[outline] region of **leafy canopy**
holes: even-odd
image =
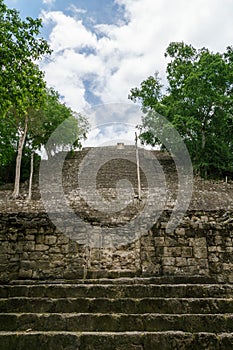
[[[31,117],[29,123],[29,127],[27,141],[33,149],[41,150],[43,146],[45,147],[48,157],[53,155],[63,148],[68,146],[71,148],[81,146],[80,140],[86,137],[86,134],[88,130],[88,122],[86,118],[80,114],[76,113],[59,100],[59,94],[53,89],[47,89],[46,94],[46,102],[42,109],[31,111]],[[51,135],[65,120],[67,120],[64,132],[61,130],[59,137],[54,144],[48,143],[48,141]],[[71,139],[75,139],[76,140],[74,144],[69,144]]]
[[[44,97],[44,90],[46,85],[43,78],[43,73],[36,64],[35,62],[45,55],[50,53],[49,47],[45,39],[38,37],[42,23],[40,19],[33,19],[27,16],[26,20],[22,20],[17,10],[7,8],[3,1],[0,0],[0,71],[0,115],[4,116],[8,109],[13,106],[19,115],[25,114],[30,106],[39,107]]]
[[[165,53],[165,57],[169,59],[167,66],[167,76],[168,86],[166,92],[162,94],[162,86],[158,74],[149,77],[141,83],[140,87],[131,89],[129,98],[135,102],[140,102],[142,106],[143,111],[148,113],[143,116],[141,128],[141,140],[152,145],[159,144],[159,140],[154,137],[154,129],[156,124],[152,114],[147,112],[154,110],[166,117],[176,128],[184,140],[189,151],[194,167],[201,175],[214,174],[221,175],[226,172],[233,172],[233,93],[233,48],[229,46],[223,54],[210,52],[206,47],[198,50],[193,47],[182,42],[173,42],[168,47]]]

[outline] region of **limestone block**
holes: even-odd
[[[33,235],[38,233],[38,230],[34,228],[29,228],[25,230],[26,236],[31,235]]]
[[[34,261],[29,260],[28,262],[28,260],[24,260],[20,262],[21,269],[24,270],[33,270],[36,266],[36,262]]]
[[[182,247],[181,256],[184,257],[191,258],[193,255],[193,251],[192,247]]]
[[[183,228],[177,228],[175,231],[175,233],[179,236],[184,236],[185,234],[185,229]]]
[[[222,237],[218,235],[216,235],[215,238],[215,243],[217,246],[222,244]]]
[[[69,252],[69,245],[61,245],[60,248],[60,252],[63,254],[68,254]]]
[[[226,252],[231,253],[233,252],[233,247],[231,246],[227,246],[226,248]]]
[[[44,244],[36,244],[35,247],[36,252],[37,251],[41,251],[41,252],[45,251],[49,249],[49,246]]]
[[[196,264],[197,263],[195,258],[187,258],[187,265],[190,266],[195,266]]]
[[[176,266],[180,267],[181,266],[186,266],[187,264],[187,259],[182,257],[177,257],[175,261]]]
[[[171,257],[165,257],[161,259],[163,260],[162,261],[163,265],[175,266],[175,258]]]
[[[206,259],[198,259],[197,262],[197,266],[198,264],[199,268],[204,269],[208,269],[208,260]]]
[[[225,243],[227,247],[232,247],[232,239],[228,237],[227,239],[226,237],[226,242]]]
[[[33,272],[32,270],[28,270],[20,269],[19,272],[19,277],[22,278],[32,278],[32,274]]]
[[[35,236],[31,234],[27,235],[26,235],[25,239],[28,241],[34,241],[35,240]]]
[[[15,233],[13,234],[9,234],[8,238],[9,236],[9,241],[15,241],[13,242],[17,241],[18,235],[19,234]]]
[[[172,275],[176,273],[177,272],[177,268],[175,266],[171,265],[164,265],[163,268],[163,273],[166,274],[170,274]]]
[[[36,244],[43,244],[44,242],[44,235],[36,235]]]
[[[0,264],[7,264],[8,262],[8,258],[7,254],[0,254]]]
[[[165,237],[165,246],[172,247],[178,246],[177,245],[177,240],[169,237]]]
[[[228,277],[228,281],[229,283],[233,283],[233,272],[231,272]]]
[[[164,247],[164,256],[173,257],[181,256],[181,254],[182,248],[180,247]]]
[[[208,216],[204,215],[206,216],[201,216],[201,218],[202,222],[207,223],[208,223],[209,219]]]
[[[30,259],[37,261],[38,261],[44,258],[44,252],[38,251],[34,251],[30,253]]]
[[[219,260],[219,258],[216,254],[212,253],[210,254],[209,254],[208,258],[209,262],[218,262]]]
[[[217,246],[208,246],[208,252],[216,252],[217,250]]]
[[[207,257],[207,249],[206,238],[204,237],[200,238],[191,238],[190,241],[191,246],[192,244],[193,249],[193,253],[195,258],[202,259],[206,259]]]
[[[28,241],[24,246],[23,250],[26,251],[34,251],[35,249],[35,243],[32,241]]]
[[[55,236],[45,236],[44,243],[46,245],[55,245],[57,240],[57,237]]]

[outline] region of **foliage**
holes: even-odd
[[[76,142],[70,146],[70,150],[73,147],[81,147],[81,139],[85,138],[86,133],[88,129],[88,124],[87,120],[84,116],[77,114],[64,104],[60,102],[58,93],[52,89],[47,89],[46,96],[46,102],[41,109],[35,111],[32,107],[29,111],[30,118],[29,119],[27,134],[22,156],[21,173],[21,180],[24,181],[29,178],[30,160],[31,152],[47,150],[46,151],[49,158],[58,151],[57,147],[63,148],[69,144],[69,138],[75,138]],[[0,151],[3,156],[0,160],[1,169],[0,174],[0,183],[9,182],[13,181],[15,174],[14,164],[15,164],[17,152],[17,148],[20,136],[12,115],[13,111],[9,110],[8,113],[8,118],[4,119],[0,129]],[[53,145],[54,147],[48,148],[46,145],[51,135],[56,129],[60,125],[66,120],[70,119],[70,123],[66,124],[68,132],[61,132],[57,143]],[[35,164],[38,169],[38,156],[36,153]],[[73,123],[72,116],[76,117],[77,123]]]
[[[0,115],[4,116],[10,107],[14,107],[19,117],[25,114],[30,106],[40,106],[44,96],[44,90],[46,85],[43,78],[43,73],[35,63],[39,59],[50,52],[47,42],[43,39],[38,37],[42,23],[40,19],[33,19],[27,16],[26,20],[21,20],[18,12],[14,9],[8,9],[2,0],[0,0],[0,25],[1,29],[0,38],[0,67],[1,71],[0,78]]]
[[[21,19],[19,13],[14,9],[10,9],[0,0],[0,25],[1,29],[0,38],[0,121],[0,164],[2,169],[9,169],[11,173],[15,173],[15,185],[12,197],[16,198],[19,194],[20,171],[22,167],[22,179],[27,178],[27,161],[30,157],[31,152],[41,149],[46,143],[50,135],[65,119],[69,119],[70,116],[74,116],[74,112],[59,101],[59,96],[57,92],[47,89],[44,74],[36,63],[40,59],[51,52],[45,39],[39,37],[40,31],[42,24],[41,20],[28,17],[24,20]],[[80,137],[84,136],[87,128],[87,122],[84,117],[78,116],[79,125],[75,128],[73,122],[69,128],[70,132]],[[58,144],[60,147],[66,143],[66,141],[61,133]],[[57,151],[56,149],[47,149],[48,156]],[[13,162],[16,164],[15,171],[11,171]],[[80,140],[77,140],[75,146],[79,145]]]
[[[39,110],[32,110],[29,125],[27,140],[27,142],[33,150],[40,150],[45,146],[48,158],[53,155],[61,148],[69,146],[71,147],[80,147],[81,145],[80,140],[85,137],[88,127],[88,123],[85,117],[79,114],[77,114],[63,103],[60,102],[58,92],[52,89],[47,89],[46,102],[43,108]],[[61,130],[57,142],[53,144],[47,143],[51,135],[65,120],[67,120],[66,127],[69,130]],[[76,141],[74,144],[70,145],[70,139],[74,137]],[[76,118],[77,122],[73,123],[73,118]]]
[[[5,119],[10,118],[17,130],[18,144],[16,162],[14,190],[12,196],[14,198],[18,197],[19,193],[20,171],[24,145],[28,127],[28,122],[30,118],[29,112],[30,108],[41,108],[45,99],[45,92],[46,84],[44,80],[44,75],[35,62],[50,52],[49,47],[46,40],[38,37],[42,23],[40,19],[33,19],[27,16],[26,20],[22,20],[18,12],[14,9],[10,9],[0,0],[0,26],[1,28],[0,39],[0,120],[4,125]],[[3,158],[3,151],[1,155]]]
[[[11,162],[13,158],[14,160],[15,158],[15,150],[17,143],[17,129],[15,125],[14,124],[13,119],[9,118],[6,118],[1,121],[0,134],[0,166],[4,166]]]
[[[141,128],[141,139],[145,142],[154,145],[160,141],[153,137],[154,133],[155,121],[151,119],[151,115],[148,111],[155,110],[166,117],[176,128],[184,140],[188,148],[195,170],[204,176],[214,174],[221,175],[227,172],[233,172],[233,96],[232,92],[233,86],[233,48],[229,46],[224,54],[212,53],[208,49],[204,48],[197,50],[191,45],[187,45],[182,42],[180,43],[171,43],[166,50],[165,57],[169,58],[169,62],[167,66],[167,73],[168,87],[166,93],[162,94],[162,88],[157,73],[154,77],[150,77],[141,83],[140,88],[131,89],[130,99],[141,103],[143,111],[148,113],[143,116]]]

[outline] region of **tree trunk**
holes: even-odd
[[[34,156],[34,152],[32,152],[31,155],[30,173],[29,186],[29,190],[27,199],[30,201],[32,196],[32,188],[33,172]]]
[[[138,147],[137,143],[138,139],[137,134],[135,131],[135,141],[136,155],[137,171],[138,188],[138,199],[141,200],[141,187],[140,170],[139,158]]]
[[[202,150],[204,150],[205,149],[206,141],[205,131],[203,127],[202,130]]]
[[[21,164],[23,149],[26,137],[28,125],[28,118],[26,115],[25,121],[24,130],[23,130],[19,140],[17,156],[16,161],[15,180],[14,186],[14,190],[12,194],[12,198],[15,199],[20,196],[19,195],[20,179]]]
[[[205,130],[203,126],[202,131],[202,157],[204,157],[205,148],[206,144],[206,139]],[[203,166],[201,170],[202,176],[205,178],[207,178],[207,171],[206,166]]]

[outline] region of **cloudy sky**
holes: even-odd
[[[42,34],[49,42],[53,51],[52,56],[42,64],[42,68],[45,72],[48,85],[55,88],[70,107],[79,112],[92,110],[93,106],[105,105],[111,103],[130,103],[127,97],[131,88],[139,85],[141,81],[158,71],[165,85],[165,77],[166,61],[163,54],[171,41],[183,41],[198,48],[204,46],[214,51],[224,51],[227,46],[232,44],[233,34],[232,22],[233,10],[233,0],[197,0],[193,1],[177,0],[35,0],[6,0],[7,7],[14,7],[18,9],[22,16],[42,17],[44,26]],[[107,119],[93,113],[88,112],[95,115],[93,121],[93,127],[102,123],[127,122],[133,126],[136,122],[130,112],[128,118],[124,117],[116,121],[116,114],[112,112]],[[131,137],[133,131],[126,128],[119,137]],[[96,139],[98,133],[93,131]],[[127,136],[126,129],[130,132]],[[102,137],[101,141],[106,141]]]

